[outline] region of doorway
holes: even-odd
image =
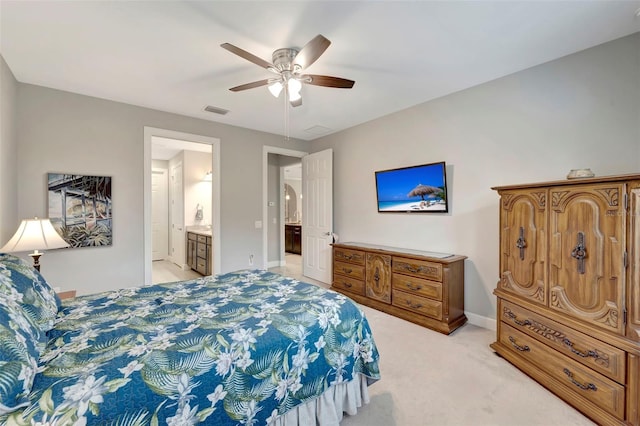
[[[267,268],[279,267],[286,265],[285,246],[285,231],[286,217],[285,212],[284,169],[297,163],[301,165],[301,158],[309,153],[275,147],[263,146],[263,224],[263,265]],[[300,259],[300,263],[302,263],[303,250]]]
[[[164,262],[176,266],[166,278],[166,282],[192,278],[189,272],[199,276],[186,265],[185,254],[186,226],[202,225],[210,227],[212,246],[211,266],[214,273],[220,272],[220,143],[219,139],[156,128],[144,127],[144,259],[144,283],[149,284],[158,280],[153,276],[154,266],[162,255],[158,253],[158,248],[164,245],[164,241],[158,245],[153,236],[167,240],[167,253]],[[163,212],[154,214],[154,204],[160,204],[153,197],[157,188],[156,183],[163,172],[168,176],[168,196],[167,221],[169,225],[166,235],[159,231],[158,216],[164,216]],[[207,206],[208,212],[203,213],[203,206]],[[165,268],[160,268],[162,274],[166,275]]]

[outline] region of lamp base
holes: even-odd
[[[28,255],[33,258],[33,265],[36,270],[40,271],[40,266],[39,259],[43,253],[39,252],[37,250],[32,253]]]

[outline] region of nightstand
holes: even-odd
[[[76,297],[76,290],[68,290],[70,291],[65,291],[57,293],[58,297],[61,299],[68,299]]]

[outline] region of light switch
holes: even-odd
[[[255,221],[255,228],[257,229],[261,229],[262,227],[262,221]]]

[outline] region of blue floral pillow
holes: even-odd
[[[14,288],[7,286],[5,282],[0,281],[0,416],[14,411],[19,408],[29,405],[28,396],[31,390],[36,373],[40,353],[43,348],[41,343],[43,334],[23,309],[19,301],[22,297]]]
[[[7,254],[0,254],[0,282],[4,283],[12,287],[22,296],[19,302],[25,313],[31,317],[33,323],[35,323],[43,334],[52,329],[55,323],[55,319],[58,311],[61,305],[60,299],[39,272],[28,263],[19,257]]]

